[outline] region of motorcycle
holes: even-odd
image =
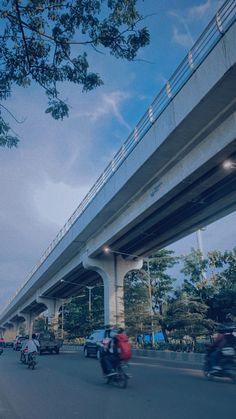
[[[211,380],[215,378],[229,378],[232,382],[236,382],[236,371],[235,356],[235,352],[234,348],[230,347],[225,347],[220,350],[219,357],[219,367],[217,368],[212,367],[211,362],[211,353],[208,349],[205,358],[205,362],[204,360],[203,370],[204,374],[207,378]]]
[[[115,369],[113,375],[106,377],[107,381],[107,384],[112,384],[120,388],[126,388],[127,386],[128,379],[132,378],[131,377],[128,373],[127,368],[128,370],[128,364],[123,362],[120,362]]]
[[[1,349],[0,347],[0,355],[2,355],[3,351],[2,347]]]
[[[27,349],[23,349],[22,351],[21,349],[20,361],[21,363],[26,364],[27,364],[27,354],[28,350]]]
[[[37,353],[35,352],[31,352],[33,353],[29,353],[28,356],[28,360],[27,365],[28,363],[28,368],[34,369],[37,362],[36,359]]]

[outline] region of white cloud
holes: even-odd
[[[169,11],[169,15],[173,17],[177,20],[178,24],[181,28],[182,29],[178,29],[175,24],[173,31],[173,36],[172,38],[173,42],[185,47],[190,47],[193,45],[194,41],[190,31],[187,19],[184,16],[182,12],[181,13],[176,11],[171,10],[173,11]]]
[[[173,42],[184,47],[190,48],[193,44],[193,41],[191,35],[188,35],[190,34],[185,32],[181,32],[175,27],[174,26],[173,33],[173,39],[172,37]]]
[[[89,111],[84,111],[86,112],[80,111],[76,116],[82,117],[86,116],[90,118],[93,122],[97,122],[99,120],[104,117],[111,116],[115,117],[118,122],[129,130],[131,130],[131,128],[122,115],[120,108],[125,101],[130,98],[130,95],[131,94],[119,91],[115,91],[110,93],[102,94],[94,104],[93,110]]]
[[[195,37],[193,35],[197,26],[199,26],[199,22],[203,28],[213,17],[224,1],[222,0],[207,0],[194,6],[183,9],[175,10],[170,10],[167,14],[176,20],[175,24],[173,28],[173,34],[172,41],[177,44],[181,46],[189,48],[193,45]]]
[[[36,190],[35,189],[33,200],[37,211],[39,216],[52,223],[56,223],[60,228],[64,225],[85,196],[89,189],[88,185],[84,184],[78,187],[73,187],[69,185],[62,182],[56,183],[49,179],[46,183]]]
[[[215,13],[220,7],[224,2],[224,0],[216,0],[218,1],[207,0],[207,1],[199,5],[189,8],[188,13],[188,19],[191,20],[199,20],[203,18],[208,20],[209,19],[209,15],[214,15]]]
[[[211,0],[207,0],[206,2],[196,6],[191,7],[188,12],[189,17],[192,18],[197,19],[201,18],[207,13],[208,13],[212,6],[212,4]]]

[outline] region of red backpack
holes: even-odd
[[[122,334],[116,334],[118,352],[121,360],[126,361],[127,361],[131,358],[132,354],[131,344],[130,343],[128,338],[126,334],[122,333]]]

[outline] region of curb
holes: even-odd
[[[191,364],[203,364],[205,354],[199,353],[174,352],[172,351],[161,351],[142,349],[132,349],[133,356],[137,358],[139,357],[159,360],[166,361],[170,361],[179,362]],[[62,350],[69,351],[74,351],[83,352],[83,346],[79,345],[69,345],[64,344],[62,347]]]

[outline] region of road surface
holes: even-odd
[[[101,372],[99,362],[95,359],[84,359],[82,352],[66,352],[59,355],[43,355],[39,357],[39,362],[35,370],[28,370],[26,366],[19,363],[20,353],[8,348],[0,357],[0,419],[152,419],[236,419],[236,385],[226,381],[210,382],[203,377],[201,371],[195,366],[187,366],[179,363],[158,361],[152,359],[140,358],[133,359],[130,366],[130,372],[132,376],[127,389],[121,389],[105,384]]]

